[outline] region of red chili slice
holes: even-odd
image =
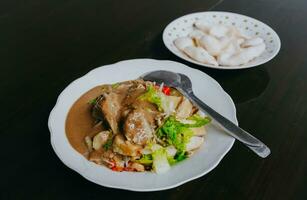
[[[121,172],[119,171],[123,171],[123,168],[121,167],[117,167],[115,166],[111,168],[111,170]]]
[[[163,85],[162,92],[166,95],[170,95],[171,89],[170,87],[164,86]]]

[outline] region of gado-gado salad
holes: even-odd
[[[211,120],[197,109],[191,102],[175,89],[163,85],[157,85],[152,82],[140,80],[134,80],[108,85],[104,85],[96,87],[86,93],[78,99],[72,107],[67,117],[66,124],[66,132],[68,139],[74,148],[89,160],[98,164],[106,166],[115,171],[135,171],[139,172],[148,171],[153,171],[157,173],[162,173],[170,169],[175,164],[189,157],[204,143],[205,139],[206,131],[205,127]]]

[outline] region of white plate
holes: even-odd
[[[171,168],[167,173],[160,175],[149,172],[140,173],[130,172],[115,172],[103,166],[97,165],[87,160],[80,154],[72,148],[65,134],[65,122],[68,111],[74,102],[84,93],[97,85],[114,83],[122,81],[135,79],[144,73],[156,70],[167,70],[185,74],[191,78],[193,84],[193,88],[197,96],[215,109],[233,122],[237,124],[236,112],[234,104],[230,97],[221,87],[216,81],[204,73],[177,62],[169,61],[163,61],[148,59],[136,59],[124,61],[94,69],[82,77],[74,81],[68,86],[64,90],[60,95],[55,106],[50,114],[48,123],[51,135],[51,143],[54,150],[63,163],[80,174],[87,179],[102,186],[138,191],[151,191],[162,190],[172,188],[204,175],[216,167],[223,157],[230,149],[234,143],[234,139],[209,125],[208,130],[208,135],[203,146],[192,157],[181,162]]]
[[[165,29],[163,33],[163,41],[166,47],[173,53],[179,57],[192,63],[211,68],[220,69],[240,69],[254,67],[263,64],[267,62],[277,55],[280,49],[281,43],[279,38],[276,32],[271,28],[267,25],[258,20],[244,15],[227,12],[213,12],[202,12],[190,14],[181,17],[171,22]],[[266,45],[266,48],[262,55],[253,60],[246,64],[238,66],[217,66],[206,64],[201,63],[190,58],[183,53],[174,46],[173,42],[176,38],[186,36],[193,30],[193,25],[195,21],[200,19],[201,20],[205,20],[211,25],[218,24],[231,25],[236,27],[244,34],[251,36],[255,36],[263,38]]]

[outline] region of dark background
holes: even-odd
[[[301,0],[168,0],[108,1],[96,0],[1,0],[0,5],[0,103],[1,107],[0,124],[0,166],[1,172],[0,199],[107,199],[125,198],[144,199],[267,199],[307,199],[307,83],[307,0]],[[96,67],[122,60],[136,58],[149,58],[175,60],[202,70],[217,80],[236,102],[237,116],[241,126],[265,142],[272,149],[272,154],[266,159],[259,158],[237,142],[220,164],[211,172],[203,177],[173,189],[159,192],[139,193],[101,187],[86,180],[62,163],[51,148],[47,123],[49,113],[53,107],[59,94],[70,82]],[[186,62],[172,55],[164,46],[161,38],[164,27],[174,19],[188,13],[208,10],[217,10],[241,13],[258,19],[270,25],[280,36],[282,43],[281,51],[275,59],[261,66],[251,69],[231,71],[205,69]]]

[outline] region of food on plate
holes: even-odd
[[[185,53],[192,58],[197,61],[204,63],[211,64],[217,66],[218,64],[213,56],[208,53],[207,51],[200,47],[193,46],[189,46],[184,49],[184,53]]]
[[[188,56],[192,59],[202,63],[216,66],[220,65],[225,66],[237,66],[245,64],[260,56],[265,50],[265,44],[262,38],[258,37],[250,37],[240,32],[235,26],[220,25],[212,25],[204,20],[197,20],[194,24],[194,30],[184,37],[180,37],[174,40],[174,43],[177,48]]]
[[[133,171],[137,172],[152,171],[159,173],[165,172],[171,168],[171,166],[189,157],[205,142],[206,130],[206,125],[210,123],[211,119],[202,113],[185,97],[180,92],[173,88],[168,87],[162,84],[158,85],[153,82],[140,80],[135,80],[118,83],[111,85],[103,85],[95,87],[80,97],[73,105],[68,114],[66,121],[66,135],[71,145],[79,152],[84,155],[87,159],[100,165],[104,165],[115,171]]]

